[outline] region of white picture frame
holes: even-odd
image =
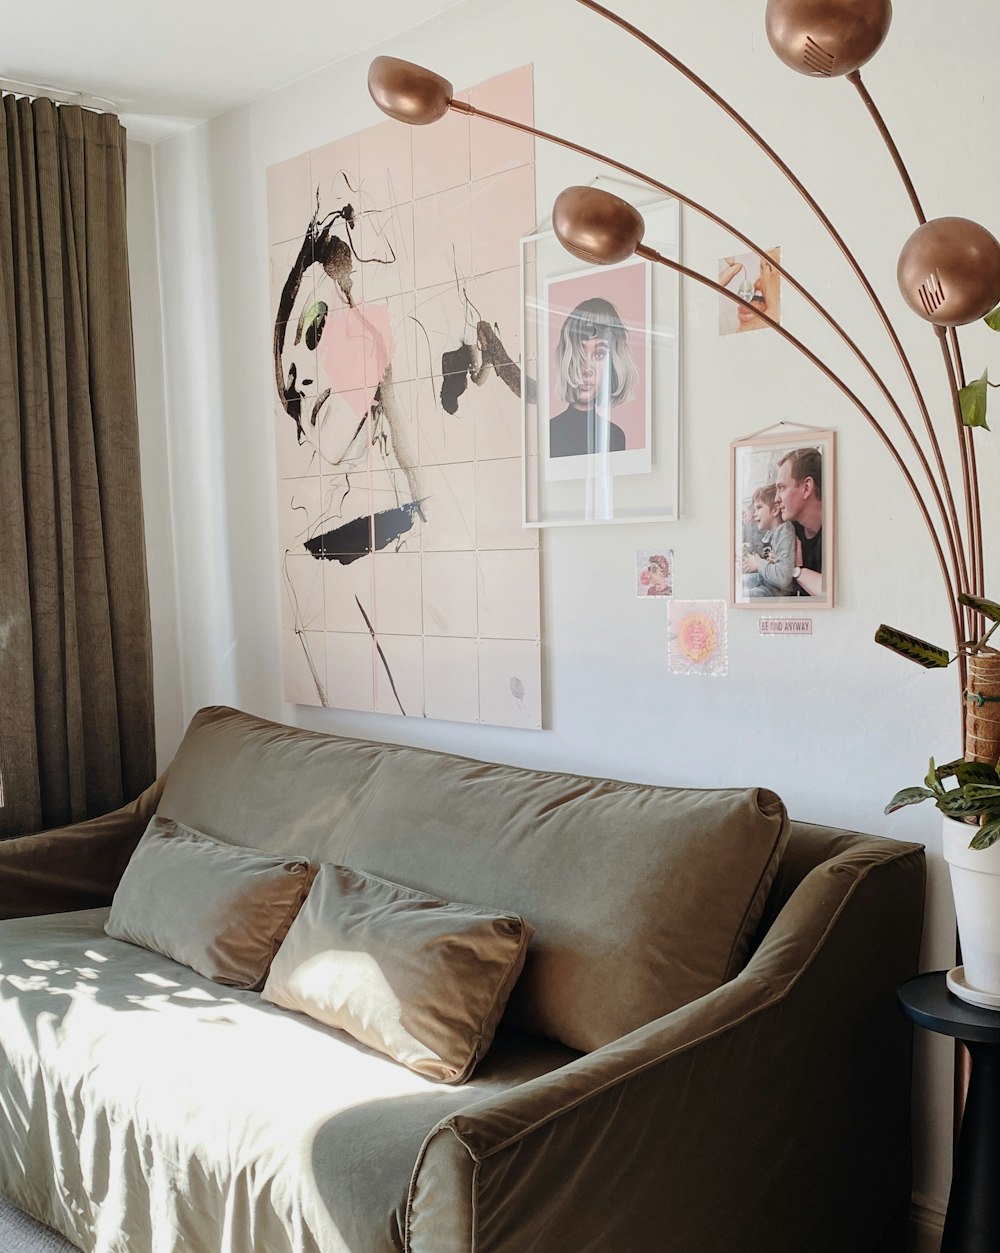
[[[563,248],[550,230],[522,239],[521,269],[523,317],[522,450],[524,476],[523,521],[526,527],[669,521],[679,518],[680,332],[679,278],[675,270],[637,258],[609,267],[584,267]],[[561,328],[574,325],[577,354],[584,331],[578,329],[590,316],[597,319],[591,343],[603,339],[612,362],[605,377],[605,404],[567,399],[570,373],[564,362],[571,349],[565,335],[562,359],[559,346]],[[679,259],[681,217],[677,200],[661,200],[638,206],[646,219],[646,241],[664,255]],[[635,375],[634,386],[626,400],[614,367],[615,337],[624,338]],[[587,300],[611,307],[612,313],[584,309]],[[572,417],[556,440],[552,421]],[[629,405],[633,413],[626,419],[622,416]]]

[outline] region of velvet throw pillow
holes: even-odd
[[[272,959],[307,894],[314,869],[307,859],[269,855],[230,845],[161,816],[154,816],[128,863],[115,895],[104,931],[110,936],[162,954],[221,984],[247,990],[261,987]]]
[[[488,1050],[511,991],[521,971],[532,929],[521,917],[463,904],[448,903],[383,879],[332,864],[321,864],[308,898],[275,957],[262,996],[280,1007],[299,1011],[324,1024],[343,1030],[359,1041],[435,1081],[462,1083]]]

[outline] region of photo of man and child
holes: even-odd
[[[827,554],[824,549],[825,489],[831,445],[818,440],[816,446],[772,446],[738,442],[734,446],[735,464],[733,604],[765,606],[780,601],[796,601],[806,597],[815,604],[832,604]]]

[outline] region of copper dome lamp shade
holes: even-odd
[[[857,71],[875,55],[887,36],[892,17],[891,0],[768,0],[765,13],[765,28],[771,48],[786,65],[800,73],[816,77],[843,76]]]
[[[641,243],[646,225],[639,211],[628,202],[612,194],[591,186],[573,186],[561,192],[554,203],[552,218],[553,231],[565,249],[578,259],[590,264],[602,265],[617,264],[633,256]]]
[[[380,55],[371,62],[368,75],[368,88],[373,100],[381,110],[391,118],[413,125],[426,125],[437,121],[447,113],[454,99],[454,90],[450,82],[432,71],[398,58]]]
[[[905,243],[899,257],[897,278],[902,295],[913,312],[938,327],[958,327],[980,320],[997,305],[1000,291],[1000,244],[988,230],[974,222],[960,217],[944,217],[921,224]]]
[[[841,376],[800,340],[763,314],[764,320],[846,394],[878,436],[906,481],[928,532],[946,590],[964,691],[966,671],[963,643],[978,635],[983,621],[968,598],[983,597],[983,546],[975,447],[962,408],[968,390],[954,327],[975,321],[1000,303],[1000,245],[987,230],[963,219],[945,218],[928,222],[908,172],[886,124],[861,79],[860,69],[878,52],[888,33],[892,17],[891,0],[767,0],[764,18],[768,41],[781,60],[799,73],[815,78],[844,78],[857,91],[891,157],[915,212],[919,228],[904,245],[897,270],[900,287],[910,308],[934,327],[947,374],[952,402],[950,419],[937,428],[915,371],[886,307],[851,248],[801,179],[745,117],[687,65],[648,34],[596,0],[576,2],[637,41],[703,93],[769,158],[830,236],[875,311],[904,372],[918,420],[911,423],[903,403],[850,334],[815,294],[778,262],[773,267],[826,323],[871,378],[892,415],[889,420],[864,403]],[[456,100],[449,82],[431,71],[382,56],[372,63],[368,87],[375,102],[389,115],[416,125],[434,121],[450,109],[527,133],[608,166],[673,198],[725,229],[761,258],[766,251],[722,216],[646,172],[572,140]],[[612,264],[634,254],[667,266],[738,303],[754,307],[706,276],[650,249],[642,241],[642,216],[627,202],[591,187],[574,187],[558,196],[553,215],[553,231],[573,255],[591,264]],[[943,439],[956,439],[961,474],[957,493],[942,453]]]

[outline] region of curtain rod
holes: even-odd
[[[57,104],[70,104],[95,111],[103,112],[109,109],[113,112],[117,112],[119,107],[115,102],[103,97],[83,92],[52,87],[48,85],[27,83],[19,80],[0,77],[0,90],[8,91],[33,97],[43,96],[53,100]]]

